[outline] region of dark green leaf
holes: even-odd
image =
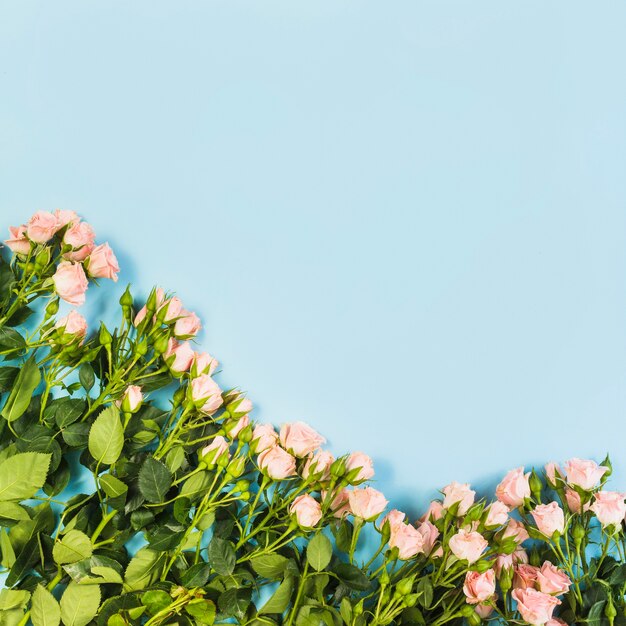
[[[27,409],[34,392],[41,380],[41,374],[37,364],[34,354],[24,364],[20,370],[6,403],[2,411],[2,415],[7,421],[11,422],[19,418]]]
[[[213,537],[209,544],[208,551],[209,562],[214,570],[221,575],[229,575],[233,572],[236,562],[236,556],[235,549],[232,543],[219,537]]]
[[[168,468],[161,462],[149,456],[143,464],[139,473],[139,488],[142,494],[147,501],[153,503],[159,503],[163,501],[171,486],[172,480],[172,476]]]

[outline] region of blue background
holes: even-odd
[[[23,221],[35,209],[69,208],[80,212],[115,249],[123,266],[122,280],[89,309],[92,316],[107,314],[126,280],[144,297],[153,283],[175,290],[207,324],[200,343],[222,361],[221,384],[245,388],[257,406],[255,418],[275,422],[304,419],[327,436],[334,451],[365,450],[377,460],[379,487],[396,503],[416,513],[437,488],[456,478],[488,488],[510,467],[579,455],[601,458],[608,449],[615,456],[618,486],[625,489],[626,335],[626,82],[624,76],[626,5],[622,2],[349,1],[343,0],[241,2],[237,1],[29,2],[0,4],[0,213],[5,226]]]

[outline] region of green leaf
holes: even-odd
[[[351,589],[358,591],[367,591],[370,587],[370,579],[357,567],[348,563],[338,563],[334,568],[334,570],[337,575],[344,584]]]
[[[226,540],[219,537],[214,536],[208,546],[208,555],[209,561],[213,569],[220,575],[229,575],[233,572],[236,562],[236,555],[234,545]]]
[[[198,500],[200,496],[205,494],[210,484],[211,480],[209,472],[205,471],[201,471],[190,476],[185,480],[180,491],[180,496],[186,496],[191,501]]]
[[[32,355],[24,364],[20,370],[6,403],[2,411],[2,415],[8,422],[12,422],[19,418],[27,409],[34,392],[41,380],[41,374],[34,355]]]
[[[329,539],[324,535],[319,533],[311,539],[307,547],[307,561],[315,571],[323,571],[328,565],[332,557],[332,545]]]
[[[141,548],[130,562],[125,573],[124,585],[125,591],[132,591],[144,589],[153,583],[160,574],[162,562],[161,554],[147,548]]]
[[[10,520],[15,521],[25,520],[29,520],[30,518],[27,511],[21,506],[13,502],[0,502],[0,519]]]
[[[183,586],[189,589],[191,588],[202,587],[206,585],[209,579],[211,569],[208,563],[202,562],[193,565],[182,573],[181,578],[181,582]]]
[[[31,608],[31,619],[34,626],[58,626],[60,623],[61,615],[60,606],[52,594],[42,585],[38,585],[33,594]]]
[[[142,604],[144,604],[152,615],[156,614],[168,607],[172,602],[172,597],[164,591],[160,590],[151,590],[144,593],[141,597]]]
[[[433,585],[431,580],[429,576],[425,576],[420,579],[416,587],[416,592],[418,595],[418,600],[421,606],[425,608],[429,608],[433,600],[434,594]]]
[[[90,557],[93,552],[93,548],[90,538],[79,530],[71,530],[63,536],[61,540],[56,542],[53,549],[53,558],[56,563],[62,565],[77,562]]]
[[[103,410],[95,420],[90,430],[88,444],[89,450],[94,459],[100,463],[109,464],[115,463],[118,459],[123,448],[124,442],[124,432],[120,417],[119,409],[116,406],[112,405]]]
[[[26,347],[26,343],[21,334],[12,328],[2,327],[0,330],[0,352],[6,352],[21,351]]]
[[[211,600],[198,598],[193,600],[187,604],[186,609],[187,613],[193,617],[196,624],[209,625],[214,623],[216,612],[215,604]]]
[[[138,483],[140,492],[149,503],[159,503],[163,501],[171,486],[172,480],[172,475],[167,467],[159,461],[149,456],[143,464],[139,473]]]
[[[77,421],[81,416],[85,410],[87,405],[84,399],[78,398],[63,397],[54,400],[47,405],[44,414],[44,418],[49,425],[54,420],[58,427],[62,429]]]
[[[19,373],[19,368],[6,366],[4,367],[0,367],[0,393],[6,392],[12,388],[16,378]]]
[[[95,383],[95,376],[93,368],[90,363],[84,363],[80,366],[79,373],[79,379],[81,384],[88,393],[92,388]]]
[[[60,600],[61,618],[65,626],[86,626],[96,615],[100,605],[101,595],[99,585],[81,586],[72,581],[68,586]]]
[[[35,452],[25,452],[13,455],[0,463],[0,501],[23,500],[33,497],[44,485],[52,455]]]
[[[271,580],[274,579],[281,578],[289,561],[286,557],[278,554],[268,554],[252,558],[251,560],[251,564],[256,573],[263,577]]]
[[[15,562],[16,558],[14,550],[10,539],[7,533],[0,531],[0,548],[2,552],[2,559],[1,563],[4,568],[10,569]]]
[[[40,556],[39,535],[36,534],[28,540],[17,556],[15,561],[5,582],[7,586],[11,587],[21,580],[32,568]]]
[[[105,474],[99,477],[100,486],[109,498],[116,498],[127,493],[128,489],[127,485],[116,477],[110,474]]]
[[[67,445],[74,448],[82,448],[87,447],[90,428],[89,423],[74,423],[62,430],[62,436]]]
[[[293,579],[289,576],[283,580],[275,592],[263,606],[259,611],[259,614],[280,614],[284,612],[289,605],[291,596],[293,589]]]
[[[30,598],[30,593],[25,590],[10,590],[5,588],[0,591],[0,610],[4,611],[18,608],[22,608],[26,605]]]

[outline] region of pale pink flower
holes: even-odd
[[[527,552],[523,548],[519,547],[511,554],[500,554],[495,558],[494,568],[498,576],[500,576],[502,571],[506,569],[512,568],[516,565],[522,563],[528,563],[529,559]]]
[[[295,516],[299,526],[305,528],[313,528],[318,524],[322,517],[322,512],[320,504],[311,496],[307,494],[302,494],[294,500],[290,508],[290,513]]]
[[[607,467],[600,466],[595,462],[591,460],[582,460],[577,458],[573,458],[564,464],[567,481],[571,486],[577,486],[586,491],[590,490],[597,486],[604,474],[608,471]]]
[[[449,539],[449,547],[453,554],[460,560],[466,560],[471,564],[479,560],[482,554],[489,544],[479,532],[462,529]]]
[[[296,422],[285,424],[281,427],[280,434],[280,442],[285,449],[300,458],[306,457],[320,447],[326,440],[308,425],[302,422]]]
[[[486,528],[494,528],[506,524],[509,518],[509,507],[500,501],[492,502],[487,509],[487,515],[484,523]]]
[[[64,261],[59,264],[52,278],[56,292],[63,300],[77,307],[85,303],[85,293],[88,287],[88,281],[84,271],[82,265]]]
[[[519,545],[528,539],[529,539],[529,535],[523,523],[518,521],[514,519],[509,519],[507,526],[503,534],[503,538],[512,537]]]
[[[328,481],[331,477],[330,470],[332,465],[335,460],[333,455],[327,451],[320,450],[310,457],[307,460],[302,470],[302,477],[307,479],[315,475],[319,481]]]
[[[417,528],[418,532],[423,536],[423,550],[426,555],[430,555],[440,534],[440,533],[436,526],[429,520],[423,520]]]
[[[346,470],[349,472],[358,468],[360,468],[353,482],[359,482],[371,479],[374,475],[374,468],[372,459],[367,455],[361,452],[354,452],[347,457],[346,462]]]
[[[443,504],[437,500],[432,500],[426,512],[419,521],[430,521],[434,522],[442,518],[444,514]]]
[[[355,516],[367,521],[372,520],[379,516],[387,506],[388,502],[382,493],[371,487],[354,489],[350,491],[348,496],[351,513]]]
[[[443,509],[450,509],[453,505],[458,503],[457,515],[460,516],[464,515],[473,504],[475,497],[475,491],[471,490],[469,484],[462,484],[454,481],[442,489],[442,493],[444,494]]]
[[[217,435],[212,442],[204,448],[201,453],[202,459],[209,464],[214,463],[221,457],[225,455],[230,457],[229,444],[223,436]]]
[[[531,496],[529,481],[530,473],[524,473],[524,468],[520,467],[510,471],[504,478],[496,488],[496,498],[511,508],[515,508],[523,505],[525,500]]]
[[[350,513],[349,496],[350,490],[346,488],[343,488],[332,494],[329,505],[329,509],[335,518],[341,519]],[[323,491],[321,493],[323,501],[326,501],[329,492]]]
[[[545,465],[545,471],[548,482],[553,487],[557,487],[557,479],[562,478],[562,472],[558,465],[554,462],[550,462]]]
[[[274,446],[265,450],[258,455],[258,462],[259,468],[271,478],[277,480],[281,480],[296,475],[296,462],[293,456],[278,446]]]
[[[74,222],[65,232],[63,238],[64,243],[72,247],[72,251],[64,254],[64,258],[77,262],[84,261],[94,249],[95,233],[90,225],[85,222]]]
[[[233,439],[237,437],[242,430],[247,427],[250,423],[250,419],[248,415],[244,415],[238,419],[234,424],[234,425],[227,429],[227,433],[229,437]]]
[[[180,317],[176,321],[174,325],[174,335],[180,338],[187,338],[196,337],[202,326],[200,319],[195,313],[183,310]]]
[[[170,338],[167,349],[163,355],[165,361],[171,371],[179,374],[188,371],[192,364],[194,357],[194,352],[189,342],[184,342],[180,343],[173,338]]]
[[[140,407],[143,401],[143,395],[141,387],[136,385],[129,385],[123,394],[121,404],[123,410],[132,413],[136,412]]]
[[[390,524],[390,533],[389,544],[390,548],[398,548],[398,558],[402,560],[407,560],[424,551],[424,536],[413,526],[400,521],[399,523]]]
[[[475,606],[475,612],[482,620],[486,620],[490,616],[494,609],[493,605],[486,603],[488,604],[479,604]]]
[[[534,589],[529,588],[527,589],[515,589],[511,594],[513,598],[517,603],[517,608],[523,619],[533,626],[541,626],[547,623],[551,619],[555,607],[561,604],[560,600],[550,595],[541,592]]]
[[[212,375],[219,365],[218,361],[208,353],[195,353],[191,371],[192,376],[196,376],[200,374],[207,374]]]
[[[489,569],[482,573],[474,571],[467,571],[463,587],[463,591],[466,597],[467,604],[480,604],[490,599],[495,593],[496,584],[495,573],[493,569]]]
[[[278,436],[272,424],[258,424],[253,428],[252,441],[254,445],[254,451],[258,453],[264,452],[266,450],[275,446],[278,441]]]
[[[89,275],[95,278],[107,278],[117,282],[117,274],[120,270],[117,259],[107,242],[96,247],[91,251],[86,264]]]
[[[54,214],[56,221],[58,230],[71,223],[75,223],[81,220],[80,219],[76,212],[72,210],[55,209]]]
[[[87,321],[81,314],[74,310],[71,310],[68,315],[58,320],[55,327],[66,334],[75,336],[82,339],[86,336],[87,330]]]
[[[548,504],[541,504],[535,507],[531,514],[540,532],[551,538],[554,532],[563,533],[565,523],[564,514],[558,503],[554,501]]]
[[[594,503],[589,507],[593,511],[603,527],[611,525],[620,526],[626,515],[626,508],[625,497],[623,493],[605,491],[601,491],[595,494]]]
[[[191,380],[189,388],[193,402],[197,406],[199,411],[204,414],[209,415],[213,414],[223,403],[220,386],[208,375],[203,374]]]
[[[547,560],[538,571],[536,580],[538,589],[544,593],[559,596],[567,593],[571,584],[570,578],[562,571]]]
[[[27,255],[30,251],[31,244],[29,240],[26,236],[26,225],[20,225],[22,226],[9,227],[9,239],[5,240],[5,243],[12,252],[22,255]]]
[[[27,224],[27,234],[29,239],[34,242],[42,244],[48,242],[55,234],[59,227],[56,218],[52,213],[43,211],[38,211],[30,218]]]
[[[533,588],[535,587],[539,571],[539,568],[525,563],[520,563],[515,567],[513,580],[512,582],[513,588],[520,589]]]

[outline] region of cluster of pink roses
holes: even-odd
[[[108,278],[116,281],[119,267],[116,257],[107,243],[96,245],[95,234],[90,224],[82,221],[74,211],[56,209],[54,212],[38,211],[23,225],[9,228],[9,237],[4,244],[20,257],[28,258],[32,255],[36,262],[43,258],[46,264],[51,261],[51,248],[54,241],[59,242],[60,250],[58,258],[53,259],[58,264],[52,278],[55,291],[60,298],[75,306],[81,306],[85,301],[85,296],[88,286],[88,276],[92,278]]]

